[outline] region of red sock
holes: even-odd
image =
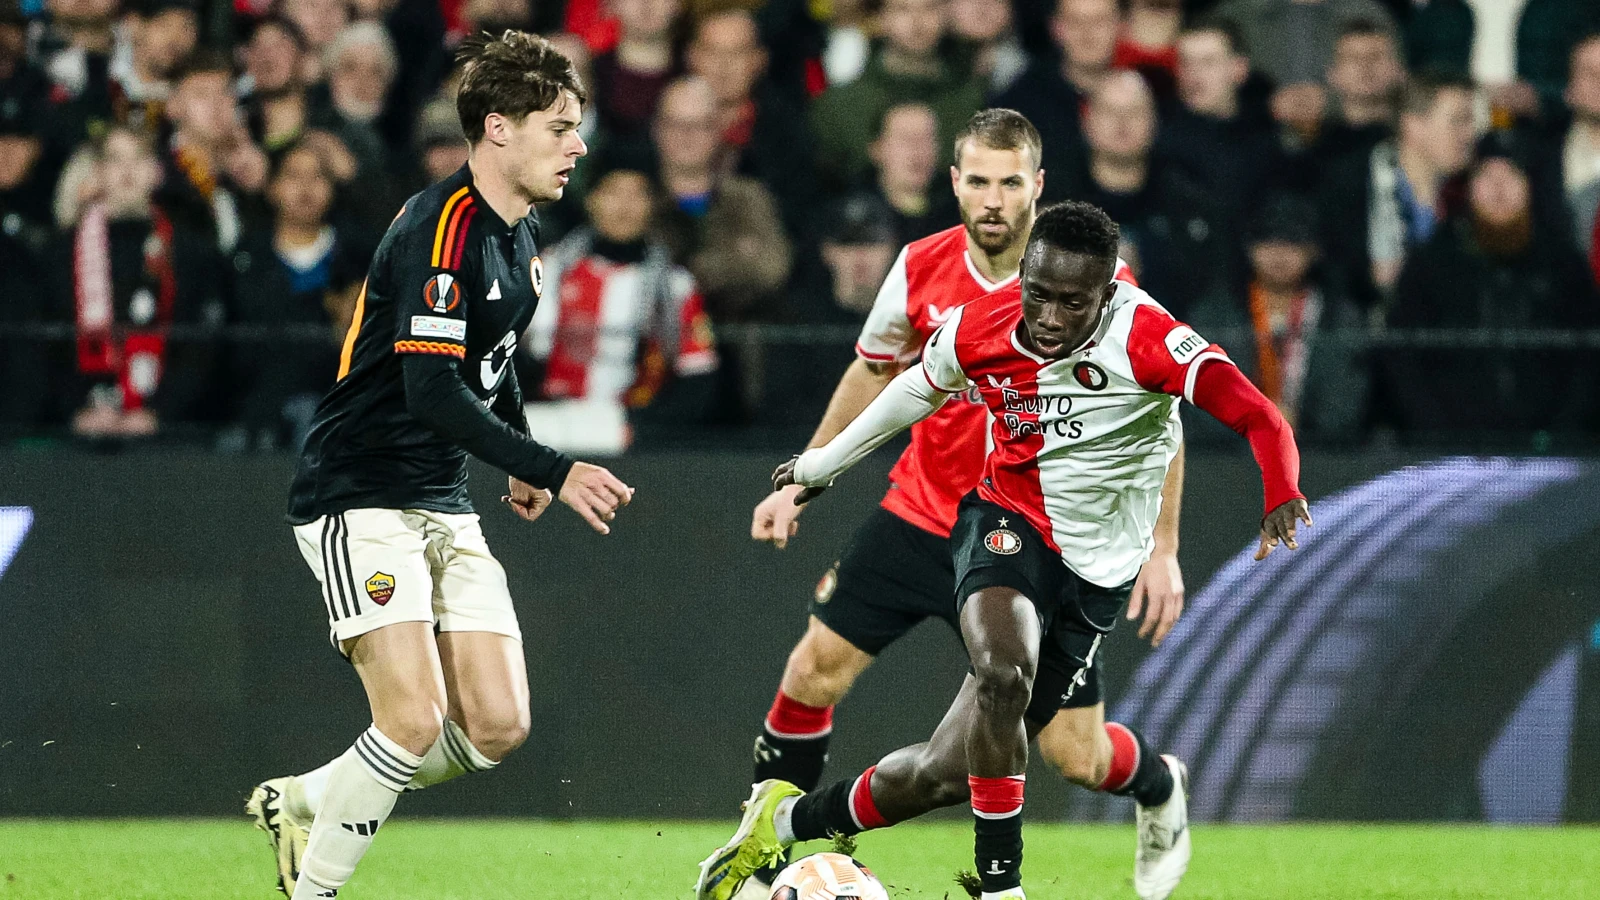
[[[766,730],[775,737],[786,738],[811,738],[823,736],[831,732],[833,706],[819,707],[806,705],[788,696],[780,690],[766,718]]]
[[[1104,727],[1112,745],[1112,755],[1106,778],[1095,790],[1102,792],[1113,793],[1127,788],[1137,773],[1141,754],[1139,743],[1133,733],[1124,725],[1114,722],[1107,722]]]
[[[998,819],[1010,817],[1020,812],[1024,801],[1025,775],[993,777],[968,776],[972,809],[977,817],[985,819]]]
[[[849,796],[850,811],[852,817],[861,830],[868,830],[885,827],[891,824],[879,811],[872,795],[871,780],[877,766],[871,766],[852,785]]]

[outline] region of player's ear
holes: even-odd
[[[1045,171],[1042,167],[1036,170],[1035,179],[1035,188],[1033,196],[1033,200],[1036,205],[1042,194],[1044,185]]]
[[[953,165],[950,168],[950,174],[952,190],[955,191],[959,189],[960,176],[960,172],[957,166]]]
[[[484,137],[496,145],[503,146],[509,141],[509,122],[501,113],[488,113],[484,121]]]

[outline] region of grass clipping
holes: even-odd
[[[954,879],[956,884],[965,891],[968,896],[976,900],[982,895],[982,882],[975,872],[968,870],[962,870],[957,872]]]

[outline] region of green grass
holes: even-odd
[[[1600,898],[1600,829],[1339,826],[1247,827],[1199,826],[1195,831],[1195,860],[1176,900],[1467,900],[1513,900]],[[611,900],[685,900],[699,860],[731,832],[731,823],[459,821],[397,820],[387,827],[344,894],[351,900]],[[265,838],[241,820],[0,821],[0,899],[271,900],[271,861]],[[1033,900],[1129,900],[1133,835],[1131,826],[1034,826],[1028,828],[1027,886]],[[862,837],[856,855],[883,876],[895,898],[958,898],[951,874],[971,861],[970,829],[960,822],[907,825]]]

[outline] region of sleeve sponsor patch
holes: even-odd
[[[464,343],[466,324],[464,320],[454,319],[432,316],[415,315],[411,317],[410,334],[415,337],[441,338]]]
[[[1208,342],[1187,325],[1177,325],[1166,335],[1165,344],[1173,359],[1180,365],[1186,365],[1192,361],[1208,346]]]

